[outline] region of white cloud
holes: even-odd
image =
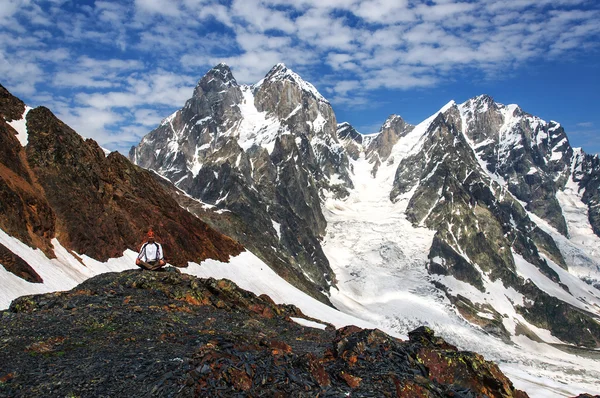
[[[177,17],[181,15],[181,11],[179,7],[179,1],[148,0],[135,0],[135,6],[138,11],[142,13],[155,14],[164,16],[169,17]]]
[[[83,56],[62,70],[58,71],[54,76],[54,84],[59,87],[103,88],[115,87],[121,85],[125,74],[129,73],[135,70],[141,70],[143,65],[140,61],[134,60],[115,59],[99,60]]]
[[[250,30],[254,30],[257,32],[263,32],[270,30],[282,31],[288,34],[292,34],[296,31],[297,27],[286,13],[265,6],[261,0],[234,0],[231,7],[231,11],[234,17],[245,22]]]
[[[344,80],[336,83],[332,90],[335,93],[339,95],[343,95],[343,96],[347,95],[349,91],[355,90],[361,86],[360,82],[356,80]]]
[[[577,127],[588,128],[594,127],[593,126],[593,122],[581,122],[576,124]]]
[[[160,115],[156,109],[147,109],[137,109],[134,113],[136,124],[152,129],[154,128],[164,119],[165,115]]]
[[[462,2],[460,3],[449,3],[430,5],[426,5],[422,4],[416,7],[415,6],[415,11],[423,20],[430,21],[438,21],[453,18],[458,14],[464,14],[477,8],[477,4]]]
[[[381,24],[392,24],[400,22],[410,22],[416,19],[414,11],[408,8],[408,0],[398,0],[394,1],[386,0],[370,0],[360,2],[356,5],[356,9],[353,11],[357,16],[363,18],[366,22]]]
[[[2,5],[0,8],[0,23],[3,23],[8,20],[18,11],[24,6],[29,4],[29,0],[3,0]]]
[[[3,0],[0,10],[0,73],[3,83],[17,94],[40,98],[61,96],[64,105],[76,110],[62,113],[83,127],[84,111],[97,112],[98,116],[86,127],[92,136],[108,143],[117,131],[129,140],[162,116],[160,112],[179,108],[191,95],[194,83],[211,67],[220,62],[229,63],[239,83],[256,83],[275,63],[284,62],[330,95],[332,102],[346,106],[364,106],[376,103],[369,95],[379,89],[401,90],[434,86],[469,69],[494,79],[500,70],[506,74],[524,64],[574,55],[597,48],[600,42],[600,10],[597,3],[585,0],[512,0],[508,2],[493,0],[233,0],[225,2],[218,0],[99,0],[85,5],[65,0]]]

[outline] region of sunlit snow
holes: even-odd
[[[521,335],[516,335],[516,324],[524,325],[548,343],[563,343],[547,331],[530,324],[515,310],[514,304],[524,305],[524,297],[513,289],[504,287],[500,281],[492,282],[483,274],[485,293],[450,276],[428,275],[425,267],[434,232],[424,228],[414,228],[404,215],[411,191],[394,204],[389,199],[396,168],[400,160],[421,149],[423,137],[437,113],[419,125],[395,145],[390,156],[395,161],[381,166],[375,178],[371,175],[372,164],[367,163],[363,154],[359,160],[353,162],[353,181],[355,189],[345,201],[328,199],[324,205],[328,226],[323,248],[338,279],[337,289],[332,289],[332,302],[342,311],[372,322],[383,330],[403,335],[419,325],[427,325],[459,348],[479,352],[489,360],[497,362],[518,388],[525,390],[533,397],[559,397],[576,395],[584,391],[597,392],[600,388],[596,380],[600,377],[600,355],[595,360],[566,353],[547,344],[537,343]],[[508,345],[464,320],[441,291],[437,290],[431,283],[435,280],[443,283],[453,295],[461,294],[476,303],[491,304],[504,318],[504,325],[511,334],[514,345]],[[565,294],[561,297],[582,308],[586,306],[541,274],[531,264],[520,262],[519,270],[549,290],[555,286]],[[576,296],[582,295],[589,303],[595,296],[587,292],[588,286],[573,276],[560,274]],[[517,142],[505,128],[505,146],[510,141]],[[442,108],[442,112],[452,106],[452,102]],[[516,108],[512,108],[505,113],[513,113]],[[500,182],[504,182],[496,176],[490,176]]]
[[[22,116],[19,120],[14,120],[7,123],[18,132],[17,137],[22,146],[26,146],[28,142],[28,136],[26,124],[26,117],[28,113],[32,108],[26,105],[24,112]]]

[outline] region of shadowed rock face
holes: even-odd
[[[399,139],[407,134],[414,129],[414,126],[407,124],[399,115],[391,115],[386,121],[375,138],[369,143],[369,147],[367,150],[368,156],[372,161],[376,160],[375,156],[378,156],[380,161],[385,161],[390,156],[393,146],[397,143]]]
[[[339,139],[351,139],[359,144],[363,144],[363,137],[353,126],[346,122],[337,125],[337,135]]]
[[[485,161],[490,172],[496,173],[508,182],[508,188],[515,197],[527,203],[527,209],[547,221],[563,235],[567,235],[567,227],[559,204],[556,198],[557,191],[563,188],[569,176],[573,152],[563,128],[555,122],[548,123],[523,112],[520,107],[499,105],[490,96],[481,96],[470,100],[464,105],[467,109],[464,130],[467,135],[476,145],[478,156]]]
[[[0,244],[0,264],[7,270],[17,276],[31,283],[41,283],[44,281],[27,262],[7,248],[4,245]]]
[[[37,182],[37,178],[30,169],[22,146],[16,137],[17,132],[6,122],[12,120],[18,120],[22,117],[25,107],[21,101],[9,93],[4,87],[0,86],[0,150],[0,228],[8,234],[20,240],[29,246],[39,248],[49,257],[55,257],[50,240],[55,236],[55,216],[45,196],[43,189]]]
[[[344,149],[348,156],[354,160],[356,160],[359,158],[364,141],[363,136],[352,126],[349,123],[345,122],[337,125],[337,135]]]
[[[382,162],[387,161],[391,153],[392,149],[399,139],[407,134],[414,129],[415,126],[408,124],[398,115],[390,115],[381,128],[379,132],[372,141],[370,141],[366,149],[366,156],[370,163],[374,164],[372,171],[372,175],[376,175],[378,169]]]
[[[25,110],[25,104],[21,100],[14,96],[4,87],[0,84],[0,115],[4,120],[9,122],[15,120],[19,120],[23,114]]]
[[[0,139],[3,144],[0,151],[0,226],[4,231],[31,246],[42,249],[48,256],[54,256],[50,239],[56,238],[68,249],[101,261],[120,256],[127,249],[137,250],[149,228],[153,228],[164,246],[168,261],[174,265],[186,266],[189,260],[199,262],[207,258],[227,261],[229,256],[238,254],[244,249],[238,243],[222,235],[194,216],[180,207],[168,191],[176,189],[158,182],[159,177],[130,163],[126,158],[117,153],[105,156],[104,151],[92,140],[85,140],[51,113],[47,108],[39,107],[27,113],[28,144],[24,149],[15,137],[12,129],[4,120],[0,120]]]
[[[574,180],[580,184],[584,191],[582,199],[588,206],[588,218],[595,234],[600,236],[600,158],[596,155],[592,155],[581,153],[577,153],[574,163]]]
[[[139,395],[187,397],[198,396],[353,396],[444,397],[451,396],[526,397],[526,393],[516,390],[495,364],[486,361],[478,354],[458,351],[425,327],[410,332],[408,342],[395,339],[378,330],[365,330],[352,326],[336,330],[330,325],[324,330],[303,327],[292,321],[289,317],[308,318],[294,306],[274,304],[267,296],[258,296],[240,289],[228,280],[200,279],[174,271],[158,273],[133,271],[105,274],[90,279],[69,292],[23,297],[15,300],[8,311],[0,312],[3,321],[0,336],[4,352],[12,360],[0,362],[0,396],[129,396],[133,390]]]

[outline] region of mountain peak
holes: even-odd
[[[359,143],[363,143],[363,137],[350,123],[346,122],[341,123],[337,124],[337,134],[338,138],[343,139],[351,139]]]
[[[5,87],[0,84],[0,117],[1,117],[8,122],[15,120],[19,120],[22,116],[26,108],[25,104],[19,99],[11,94]]]
[[[314,97],[319,101],[329,103],[318,91],[312,84],[306,81],[299,75],[282,63],[278,63],[269,71],[263,80],[255,86],[259,86],[265,82],[289,81],[298,85],[303,91],[308,93]]]
[[[473,113],[484,113],[490,109],[497,109],[500,104],[496,103],[494,99],[490,96],[486,94],[482,94],[469,99],[460,105],[460,108]]]
[[[273,70],[283,70],[287,69],[286,65],[283,63],[279,63],[275,65],[272,69]]]
[[[380,131],[387,129],[396,124],[400,123],[404,123],[404,121],[401,116],[400,116],[396,114],[391,114],[386,120],[380,129]]]
[[[197,96],[201,88],[201,92],[214,91],[222,91],[224,87],[235,87],[239,86],[228,65],[224,63],[220,63],[207,72],[198,83],[194,92],[194,96]]]
[[[493,97],[487,94],[482,94],[475,97],[474,98],[475,101],[485,103],[493,103],[494,101]]]

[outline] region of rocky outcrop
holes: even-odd
[[[408,342],[395,339],[378,330],[365,330],[352,326],[336,330],[330,326],[323,330],[304,327],[292,321],[291,317],[310,319],[294,306],[276,305],[266,296],[256,296],[239,288],[228,280],[200,279],[171,270],[163,273],[132,271],[106,274],[92,278],[69,292],[23,297],[14,301],[9,311],[1,312],[0,344],[10,361],[0,362],[0,396],[130,396],[133,390],[139,395],[189,397],[194,396],[241,395],[264,396],[357,396],[442,397],[451,396],[526,397],[500,371],[496,365],[471,352],[462,352],[435,335],[430,329],[422,327],[410,333]]]
[[[17,132],[6,121],[19,120],[22,116],[26,107],[21,101],[9,93],[4,87],[0,86],[0,115],[3,115],[0,119],[0,228],[8,234],[20,240],[27,245],[41,249],[49,258],[54,257],[51,240],[55,235],[55,215],[45,196],[43,189],[39,184],[35,175],[31,170],[27,161],[24,149],[16,137]]]
[[[529,281],[519,287],[519,291],[531,299],[530,304],[518,308],[519,312],[531,323],[541,328],[550,330],[552,334],[564,341],[580,346],[592,348],[596,348],[600,347],[600,324],[594,314],[584,311],[566,303],[542,291],[534,284]]]
[[[159,183],[160,177],[138,167],[116,152],[106,156],[94,140],[85,140],[43,106],[27,112],[27,125],[28,143],[23,148],[6,122],[0,119],[0,139],[4,145],[0,145],[0,227],[8,234],[35,248],[40,248],[50,257],[54,256],[51,240],[56,237],[64,247],[81,255],[86,255],[100,261],[121,256],[126,249],[137,250],[148,230],[153,228],[164,246],[168,261],[173,265],[186,266],[189,261],[199,262],[211,258],[226,262],[230,256],[238,254],[244,249],[239,243],[215,231],[199,219],[180,207],[169,191],[176,188]],[[21,265],[17,273],[29,279],[40,280]],[[15,259],[9,263],[24,265]]]
[[[583,202],[587,204],[588,208],[588,218],[595,234],[600,236],[600,158],[596,155],[585,154],[582,150],[577,150],[573,158],[572,167],[573,171],[572,175],[573,181],[579,184],[580,190],[583,193],[582,198]]]
[[[390,115],[381,128],[378,134],[370,141],[366,150],[366,156],[370,163],[374,163],[372,174],[376,175],[378,169],[382,162],[389,161],[387,160],[393,161],[393,159],[388,159],[392,151],[392,149],[399,139],[407,134],[414,129],[415,126],[408,124],[398,115]]]
[[[345,122],[337,125],[337,135],[339,140],[348,156],[353,160],[357,160],[362,152],[363,144],[364,140],[362,135],[352,126],[349,123]]]
[[[6,270],[27,281],[33,283],[43,283],[43,279],[39,275],[28,263],[5,246],[0,243],[0,263]]]
[[[344,140],[349,139],[354,141],[359,144],[362,144],[364,140],[362,134],[359,133],[353,126],[346,122],[344,122],[337,125],[337,134],[338,138]]]
[[[4,86],[0,85],[0,115],[4,121],[10,122],[15,120],[19,120],[22,116],[26,108],[24,103],[19,99],[11,94]]]

